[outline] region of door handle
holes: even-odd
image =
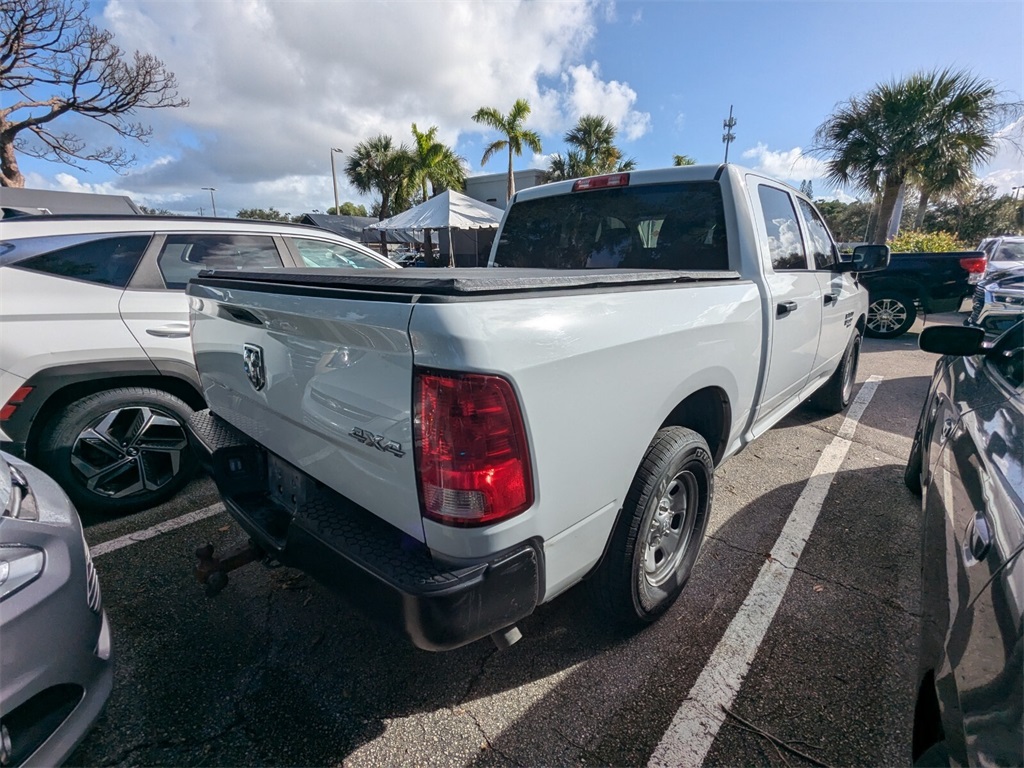
[[[777,304],[777,317],[780,318],[788,315],[797,309],[797,303],[793,301],[784,301]]]
[[[167,325],[154,328],[147,328],[146,333],[152,336],[163,338],[187,338],[190,334],[190,330],[187,323],[177,324],[172,324]]]
[[[986,515],[983,510],[978,510],[968,527],[968,543],[971,554],[977,562],[984,559],[991,547],[992,539],[992,532]]]
[[[824,304],[829,305],[838,300],[838,296],[834,294],[827,294],[829,293],[823,295]]]

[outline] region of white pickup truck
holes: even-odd
[[[262,556],[305,570],[405,632],[420,648],[443,651],[489,635],[501,646],[518,640],[517,621],[585,578],[614,617],[631,622],[652,622],[678,597],[698,555],[712,503],[714,469],[812,394],[829,411],[842,411],[851,399],[868,301],[856,274],[886,267],[886,246],[863,246],[845,263],[812,203],[784,183],[728,164],[635,172],[556,183],[519,192],[508,207],[490,257],[490,269],[380,271],[280,270],[204,273],[189,284],[195,357],[208,407],[191,420],[191,440],[215,479],[228,509],[252,538],[253,548],[220,561],[206,549],[196,574],[218,587],[229,567]]]

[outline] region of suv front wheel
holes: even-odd
[[[73,402],[58,413],[42,435],[38,462],[61,486],[79,508],[117,515],[146,509],[169,499],[188,482],[198,465],[189,447],[184,425],[193,411],[184,401],[164,391],[143,387],[126,387],[99,392]]]

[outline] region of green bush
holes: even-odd
[[[928,232],[913,230],[906,230],[900,232],[897,236],[889,240],[888,244],[892,252],[946,252],[970,250],[968,245],[958,240],[955,235],[945,231]]]

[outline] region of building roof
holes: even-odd
[[[0,187],[0,205],[4,217],[23,215],[50,214],[142,214],[141,209],[127,196],[18,188],[12,187]]]

